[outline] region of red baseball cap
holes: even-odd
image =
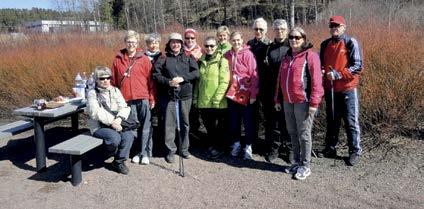
[[[333,23],[342,25],[346,25],[345,20],[343,16],[332,16],[330,19],[330,24]]]

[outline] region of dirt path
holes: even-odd
[[[280,159],[273,164],[267,163],[261,156],[255,155],[253,161],[246,161],[226,156],[217,161],[208,161],[200,150],[194,150],[192,159],[185,160],[186,177],[183,178],[177,175],[178,163],[170,165],[161,158],[152,158],[152,165],[144,166],[128,163],[131,172],[127,177],[113,172],[96,160],[101,155],[97,149],[89,153],[84,160],[83,184],[74,188],[64,175],[69,167],[67,159],[59,155],[49,155],[47,172],[39,174],[35,173],[34,147],[30,131],[0,142],[0,208],[424,208],[424,181],[423,176],[424,158],[423,154],[424,146],[423,141],[403,138],[389,139],[384,146],[365,152],[360,165],[350,168],[341,160],[313,158],[312,167],[312,175],[304,181],[293,180],[290,176],[281,172],[286,163]],[[70,129],[61,127],[47,131],[48,143],[52,145],[71,135]]]

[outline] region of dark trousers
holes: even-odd
[[[326,108],[327,121],[326,144],[326,149],[334,149],[337,144],[339,140],[339,135],[342,118],[343,119],[347,136],[349,149],[349,154],[355,153],[360,154],[362,153],[362,149],[360,145],[360,136],[359,113],[359,99],[357,89],[355,89],[345,92],[340,92],[334,93],[334,121],[333,118],[333,114],[331,96],[331,92],[325,92]]]
[[[151,126],[151,114],[150,107],[148,99],[144,99],[140,100],[132,100],[128,102],[128,104],[131,108],[131,112],[130,117],[139,121],[140,125],[140,126],[137,131],[137,139],[140,143],[141,147],[139,155],[141,156],[150,157],[152,156],[152,152],[153,144],[151,136],[150,138]]]
[[[200,111],[203,122],[207,131],[207,139],[205,145],[208,147],[213,147],[221,150],[225,149],[228,144],[229,146],[228,139],[228,113],[227,109],[205,108],[201,108]]]
[[[179,134],[177,130],[176,115],[176,110],[175,101],[171,100],[170,99],[167,103],[165,117],[165,128],[164,132],[165,144],[169,152],[174,153],[177,151],[177,147],[175,143],[175,139],[180,140],[182,145],[181,150],[182,154],[188,152],[189,146],[189,114],[192,101],[191,99],[187,100],[179,101],[179,108],[178,112],[179,112],[180,126],[180,130]]]
[[[233,143],[239,141],[245,145],[252,145],[253,140],[256,136],[254,118],[254,104],[249,104],[246,106],[236,103],[231,100],[227,100],[228,102],[228,110],[230,113],[230,135]],[[241,124],[243,121],[245,134],[244,141],[241,140]]]
[[[283,143],[286,143],[290,142],[290,137],[287,131],[284,110],[278,111],[275,110],[273,96],[268,95],[265,98],[261,96],[257,102],[257,108],[256,112],[257,118],[257,122],[262,122],[263,127],[265,132],[265,140],[267,145],[270,152],[277,152]],[[260,124],[257,128],[261,128]]]
[[[115,161],[121,163],[127,159],[128,159],[130,151],[134,138],[132,131],[118,132],[113,129],[109,128],[100,128],[93,133],[93,136],[103,139],[106,146],[106,148],[109,152],[114,153]]]

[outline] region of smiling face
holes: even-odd
[[[255,38],[259,40],[264,38],[265,36],[267,31],[266,30],[266,25],[262,22],[256,22],[254,27],[253,29],[255,34]]]
[[[235,34],[231,39],[232,48],[234,51],[238,51],[242,48],[243,42],[243,40],[240,34]]]
[[[184,43],[188,48],[194,47],[193,46],[197,45],[196,39],[195,35],[191,33],[187,33],[184,38],[185,42],[184,40]]]
[[[98,78],[97,83],[98,86],[102,88],[106,88],[105,89],[111,86],[111,78],[110,76],[108,77],[102,77]]]
[[[180,52],[182,45],[180,40],[176,40],[172,39],[171,41],[170,39],[170,43],[169,45],[171,49],[174,54],[178,54]]]
[[[277,26],[279,27],[274,28],[275,35],[275,39],[277,39],[279,41],[284,41],[286,39],[288,31],[286,30],[288,29],[282,26]]]
[[[152,41],[147,43],[146,44],[146,45],[149,51],[152,52],[158,52],[160,49],[160,43],[157,41]]]
[[[212,39],[208,40],[206,40],[204,44],[204,48],[207,55],[213,55],[215,52],[217,47],[216,45],[216,41]]]
[[[136,38],[132,37],[133,38],[129,38],[125,41],[126,45],[126,48],[128,52],[128,54],[132,54],[135,53],[138,46],[138,40]]]
[[[293,30],[289,35],[289,40],[290,46],[294,52],[296,52],[301,51],[302,47],[303,43],[304,45],[305,40],[302,36],[300,32]]]
[[[218,41],[220,43],[227,43],[228,41],[228,34],[226,32],[222,32],[217,35]]]
[[[346,30],[346,26],[341,24],[334,23],[330,23],[329,27],[330,29],[330,33],[332,37],[338,37],[344,34],[345,30]]]

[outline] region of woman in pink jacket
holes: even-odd
[[[303,29],[299,27],[294,27],[289,34],[289,39],[290,49],[282,62],[280,68],[275,96],[275,110],[281,111],[281,102],[277,92],[282,91],[284,99],[284,108],[285,118],[287,126],[287,130],[290,136],[292,144],[292,150],[294,158],[291,166],[285,169],[285,172],[293,174],[296,179],[303,180],[311,174],[310,164],[312,144],[311,131],[315,112],[316,112],[323,95],[321,68],[320,60],[318,54],[310,49],[314,46],[307,40],[306,34]]]
[[[231,74],[230,86],[227,92],[226,96],[228,99],[228,107],[230,114],[230,132],[231,136],[234,141],[232,147],[231,156],[238,156],[243,144],[244,159],[252,159],[252,149],[251,145],[254,137],[256,137],[254,119],[253,104],[256,100],[259,88],[258,85],[259,80],[257,72],[257,66],[255,58],[253,54],[250,50],[249,46],[243,44],[243,38],[240,32],[236,31],[231,34],[230,39],[232,45],[232,49],[226,52],[224,56],[228,61]],[[245,133],[244,142],[240,143],[241,135],[241,120],[243,120]]]

